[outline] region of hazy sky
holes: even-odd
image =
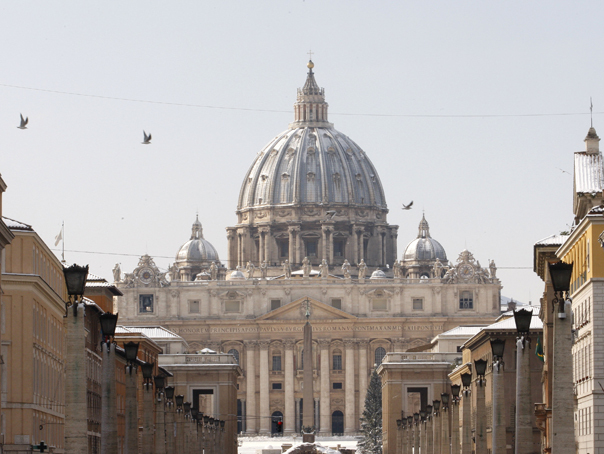
[[[129,273],[145,252],[155,257],[158,267],[166,269],[189,234],[197,210],[207,238],[226,261],[226,227],[236,223],[235,212],[240,185],[257,152],[292,121],[296,89],[305,83],[308,50],[312,48],[317,83],[325,89],[332,124],[362,147],[379,171],[390,209],[388,222],[399,225],[399,256],[414,237],[424,209],[432,232],[454,262],[465,247],[485,266],[490,258],[496,260],[506,296],[537,303],[543,286],[532,270],[534,242],[565,229],[572,220],[572,184],[573,152],[585,149],[583,141],[590,124],[589,99],[593,95],[595,128],[604,134],[603,2],[367,1],[282,1],[0,2],[0,171],[9,188],[4,197],[4,215],[32,225],[51,248],[64,220],[66,261],[91,265],[91,272],[109,278],[116,261]],[[18,130],[19,113],[29,117],[29,130]],[[142,145],[143,129],[153,134],[152,146]],[[403,212],[400,207],[413,199],[414,209]]]

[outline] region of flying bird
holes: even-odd
[[[561,169],[563,168],[555,167],[563,173],[567,173],[565,174],[571,175],[568,171]]]
[[[24,119],[21,113],[20,116],[20,126],[18,126],[18,129],[27,129],[26,125],[28,124],[28,117]]]
[[[410,210],[412,208],[413,202],[412,200],[408,205],[403,204],[402,210]]]
[[[152,135],[151,134],[147,135],[145,131],[143,129],[144,137],[144,142],[143,140],[142,144],[151,144]]]
[[[330,210],[332,211],[328,211],[327,210],[326,215],[329,216],[329,219],[333,219],[337,213],[336,211]]]

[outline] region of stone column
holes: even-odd
[[[102,384],[101,382],[102,394],[101,425],[101,454],[112,454],[116,453],[118,449],[117,428],[116,372],[116,363],[115,344],[111,343],[102,345],[102,357],[103,361],[102,372]],[[107,345],[109,345],[110,350],[107,349]],[[69,451],[73,453],[79,451]],[[81,385],[84,389],[87,387]],[[86,415],[84,419],[86,422]]]
[[[322,228],[322,259],[323,259],[329,262],[328,263],[332,264],[333,263],[329,260],[328,249],[328,233],[327,229],[325,225],[323,225]]]
[[[257,341],[245,341],[246,349],[246,403],[246,429],[248,434],[252,434],[257,432],[256,417],[256,377],[255,356]]]
[[[332,264],[334,263],[334,248],[333,235],[334,231],[333,227],[331,227],[327,229],[328,241],[328,254],[329,258],[328,261],[331,265]]]
[[[459,408],[459,401],[453,401],[451,409],[451,444],[452,448],[451,450],[451,454],[460,454],[460,444]]]
[[[126,384],[125,407],[125,432],[124,443],[125,445],[124,454],[138,454],[138,422],[137,387],[137,366],[126,366],[125,380]]]
[[[284,407],[284,434],[291,435],[296,432],[295,416],[294,379],[294,372],[293,350],[295,343],[293,340],[286,340],[282,343],[284,344],[284,366],[285,370],[284,391],[285,396]]]
[[[433,431],[434,431],[433,426],[433,420],[432,415],[428,415],[426,426],[427,439],[426,442],[426,450],[424,454],[434,454]]]
[[[260,266],[265,259],[265,234],[264,230],[260,229],[259,232],[259,239],[258,260],[258,266]]]
[[[176,429],[176,449],[175,454],[186,454],[185,447],[185,424],[184,411],[182,407],[176,409],[175,421]]]
[[[315,427],[317,432],[319,431],[320,423],[320,399],[318,398],[314,398],[314,415]]]
[[[407,449],[408,437],[407,430],[405,426],[404,425],[402,429],[400,429],[401,434],[400,439],[400,443],[399,448],[395,454],[407,454],[408,450]]]
[[[503,370],[503,364],[501,361],[493,362],[493,367],[491,376],[492,382],[492,409],[493,413],[492,418],[493,419],[492,426],[491,442],[492,446],[492,454],[507,454],[506,441],[505,406],[505,394]]]
[[[353,225],[352,228],[352,236],[353,252],[353,256],[351,262],[351,263],[356,264],[360,262],[359,258],[358,237],[357,229],[355,225]]]
[[[529,362],[531,353],[530,340],[523,338],[517,340],[517,362],[516,385],[516,428],[515,435],[516,454],[529,454],[533,452],[532,418],[533,405],[531,396],[530,364]]]
[[[355,378],[354,351],[355,339],[344,339],[345,349],[345,428],[344,433],[348,434],[356,432],[355,392]]]
[[[474,391],[476,398],[475,435],[474,433],[475,440],[476,452],[487,452],[486,427],[486,414],[485,391],[486,382],[483,379],[477,378],[474,383]]]
[[[295,246],[296,254],[295,258],[298,265],[302,262],[302,256],[301,258],[302,252],[302,242],[300,228],[298,226],[295,232],[296,234],[295,239],[296,237],[296,244]]]
[[[230,269],[235,269],[237,264],[238,256],[238,243],[236,231],[235,229],[227,229],[228,254],[227,258],[228,262],[226,267]]]
[[[471,404],[471,396],[469,390],[463,390],[462,407],[463,405],[462,412],[462,454],[472,454],[473,447],[472,444]]]
[[[442,418],[440,412],[435,412],[434,416],[433,425],[433,446],[434,454],[441,454],[440,450],[441,448],[441,444],[442,422]]]
[[[575,448],[575,436],[573,416],[574,412],[573,370],[572,351],[572,319],[571,304],[568,299],[564,306],[565,312],[554,317],[553,350],[553,375],[552,434],[552,453],[564,452],[573,453]],[[564,313],[565,319],[561,317]]]
[[[259,373],[260,371],[259,382],[260,393],[259,397],[260,409],[259,415],[260,427],[259,433],[271,433],[271,424],[269,400],[269,369],[268,350],[270,342],[267,340],[262,340],[258,342],[260,349],[259,354],[260,352]]]
[[[420,419],[420,450],[425,454],[426,450],[427,442],[427,422],[425,421],[421,421]]]
[[[166,405],[165,422],[166,446],[166,454],[176,454],[175,447],[175,416],[174,401],[168,401]]]
[[[419,431],[421,422],[418,421],[416,424],[414,421],[414,441],[413,445],[414,447],[413,452],[414,454],[419,453],[420,441]]]
[[[247,433],[247,403],[245,399],[241,399],[242,411],[242,433]],[[202,428],[200,424],[200,426],[200,431]],[[203,435],[202,438],[203,440]]]
[[[359,244],[358,248],[359,252],[359,263],[361,259],[364,259],[364,238],[363,233],[364,235],[364,230],[360,230],[360,234],[358,236],[358,240]]]
[[[326,339],[318,340],[321,358],[320,371],[320,434],[330,434],[331,430],[329,422],[330,422],[331,413],[330,408],[330,359],[329,352],[330,340]]]
[[[444,408],[441,414],[441,425],[442,429],[441,440],[441,445],[440,454],[450,454],[449,428],[449,420],[450,414],[448,408]]]
[[[166,454],[166,445],[165,422],[165,396],[163,392],[158,392],[157,397],[155,404],[155,426],[156,430],[155,435],[155,447],[154,454]],[[147,454],[144,451],[143,454]]]
[[[86,335],[84,320],[85,313],[84,305],[77,304],[76,315],[73,314],[73,307],[68,309],[64,319],[65,333],[65,377],[66,381],[65,392],[65,422],[64,426],[65,446],[65,451],[69,453],[88,453],[87,426],[87,391],[86,386],[87,356],[85,343]],[[103,360],[102,369],[104,378],[106,364]],[[103,351],[107,351],[107,345],[102,343]]]
[[[407,442],[406,449],[406,453],[404,454],[412,454],[414,443],[414,433],[413,426],[414,428],[414,423],[410,424],[412,425],[408,425],[407,434],[408,441]]]
[[[143,413],[142,417],[143,421],[142,442],[142,454],[154,454],[154,425],[153,421],[154,413],[154,402],[153,383],[145,383],[143,386]]]
[[[365,405],[365,400],[368,387],[368,364],[367,357],[368,341],[358,341],[359,349],[359,365],[358,369],[359,377],[359,412],[364,411]]]

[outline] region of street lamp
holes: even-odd
[[[118,319],[118,314],[113,314],[109,312],[105,312],[99,316],[100,325],[101,325],[102,338],[102,342],[106,343],[109,349],[110,340],[114,337]]]
[[[493,361],[492,386],[493,390],[492,405],[493,418],[492,431],[492,454],[506,454],[506,430],[504,414],[504,388],[503,377],[501,373],[504,366],[503,358],[505,347],[505,339],[490,339]]]
[[[74,264],[68,268],[63,268],[64,277],[69,299],[66,303],[67,307],[74,305],[76,306],[74,310],[74,316],[77,316],[77,306],[83,296],[85,291],[85,287],[89,270],[88,264],[84,267]]]
[[[568,264],[563,262],[556,263],[549,263],[549,271],[555,295],[552,301],[552,311],[558,303],[558,318],[566,318],[564,307],[565,302],[564,293],[568,295],[573,267],[573,263]]]
[[[523,337],[529,334],[532,317],[532,312],[524,309],[519,309],[521,310],[514,311],[514,319],[517,331],[519,337]]]
[[[138,354],[139,343],[134,342],[130,341],[130,342],[124,344],[124,348],[125,354],[126,359],[130,368],[129,373],[132,374],[132,369],[136,367],[136,362]]]

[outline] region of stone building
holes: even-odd
[[[314,369],[314,409],[320,433],[353,433],[358,430],[370,371],[389,352],[429,348],[432,337],[455,326],[492,323],[500,312],[500,284],[493,261],[484,269],[468,250],[461,252],[454,264],[449,261],[442,245],[432,238],[426,217],[421,218],[417,235],[399,257],[397,250],[397,227],[387,224],[388,209],[378,173],[363,149],[328,122],[324,90],[317,85],[310,61],[307,79],[294,104],[294,122],[258,153],[243,181],[236,210],[237,225],[227,228],[228,254],[226,266],[220,262],[215,249],[203,236],[201,223],[195,219],[191,237],[178,250],[175,263],[162,273],[152,257],[144,255],[135,269],[123,275],[118,267],[114,271],[115,284],[125,295],[117,298],[121,322],[130,326],[161,326],[185,338],[191,353],[205,348],[234,354],[244,372],[238,383],[237,403],[241,429],[248,434],[273,432],[278,418],[283,418],[284,434],[299,432],[302,419],[302,369],[303,361],[302,330],[307,302],[313,327],[313,351],[309,355]],[[184,396],[196,405],[193,395]]]

